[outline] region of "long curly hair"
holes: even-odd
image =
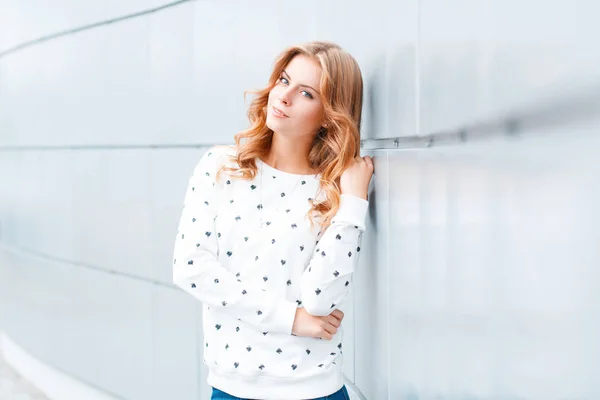
[[[319,89],[324,107],[325,122],[328,127],[320,130],[315,137],[309,155],[309,163],[311,168],[321,174],[319,194],[323,192],[325,198],[320,201],[313,199],[308,215],[312,227],[316,221],[323,230],[329,226],[332,218],[339,208],[341,191],[340,178],[343,172],[360,153],[360,130],[363,96],[363,82],[359,65],[353,57],[336,44],[322,41],[314,41],[305,44],[292,46],[284,50],[275,61],[268,86],[261,90],[246,91],[244,97],[249,93],[256,95],[250,104],[247,115],[251,124],[249,128],[234,135],[238,154],[231,159],[238,164],[234,167],[224,165],[218,172],[217,177],[225,171],[232,172],[232,178],[251,180],[257,175],[256,157],[264,158],[270,150],[273,132],[266,124],[269,93],[276,84],[282,72],[293,57],[300,54],[310,57],[321,65],[322,73]]]

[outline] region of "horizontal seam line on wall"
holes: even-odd
[[[153,13],[188,2],[196,0],[180,0],[169,3],[160,6],[126,15],[109,19],[78,27],[61,31],[23,42],[0,52],[0,59],[4,57],[35,45],[59,38],[65,36],[96,28],[102,26],[111,24]]]
[[[27,257],[36,258],[48,262],[56,263],[72,267],[82,267],[86,269],[112,275],[115,275],[135,280],[141,281],[166,288],[180,290],[176,285],[162,282],[137,275],[100,267],[82,262],[67,259],[50,255],[45,253],[39,252],[0,242],[0,248],[12,253],[24,255]]]

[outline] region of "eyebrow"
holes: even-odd
[[[310,86],[305,84],[301,84],[298,86],[306,87],[311,89],[317,93],[317,94],[321,94],[317,90]],[[292,80],[288,73],[284,70],[282,70],[282,73],[285,74],[290,81]]]

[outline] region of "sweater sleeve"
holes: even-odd
[[[310,314],[317,316],[324,316],[330,314],[348,295],[352,280],[352,275],[358,264],[362,235],[365,229],[365,219],[368,206],[368,201],[355,196],[342,194],[339,208],[330,225],[325,231],[317,243],[317,247],[308,266],[303,274],[301,283],[302,301],[306,311]]]
[[[173,273],[173,283],[205,304],[231,316],[238,318],[262,331],[269,331],[287,334],[291,334],[297,306],[295,302],[289,301],[250,283],[243,282],[225,268],[218,259],[218,246],[215,228],[215,220],[219,198],[219,184],[215,178],[220,159],[224,158],[224,151],[216,146],[208,150],[197,164],[189,181],[185,196],[183,208],[178,227],[174,248]]]

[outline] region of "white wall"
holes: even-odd
[[[287,45],[315,39],[335,40],[357,57],[366,81],[364,139],[430,134],[465,127],[551,104],[600,84],[600,54],[595,39],[600,33],[594,19],[600,9],[596,2],[443,0],[286,2],[272,0],[191,1],[150,14],[64,36],[0,56],[0,242],[3,247],[0,269],[0,326],[22,346],[43,361],[121,399],[208,399],[201,354],[200,307],[192,298],[170,285],[173,240],[188,175],[208,144],[232,142],[233,135],[246,126],[243,90],[264,86],[274,57]],[[344,373],[371,399],[600,399],[600,385],[595,381],[600,364],[599,276],[599,172],[600,118],[565,117],[552,124],[534,123],[557,116],[551,113],[525,126],[517,138],[495,137],[480,141],[428,148],[370,150],[377,163],[369,220],[354,296],[347,306]],[[0,52],[31,39],[159,6],[159,1],[59,2],[0,0]],[[599,111],[597,95],[588,100]]]

